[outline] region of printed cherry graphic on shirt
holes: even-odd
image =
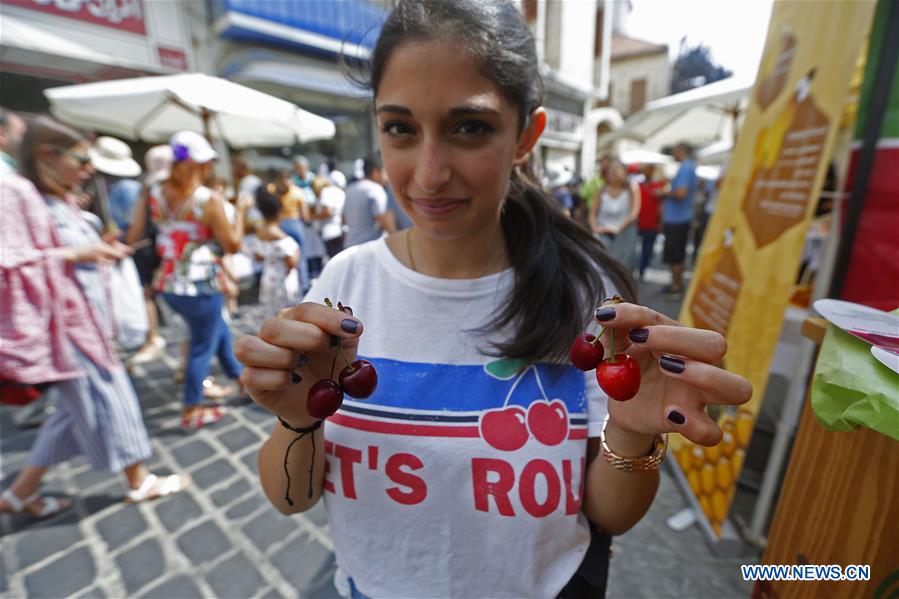
[[[569,419],[566,405],[560,400],[551,401],[539,400],[530,405],[528,410],[527,421],[529,431],[538,441],[545,445],[550,446],[558,445],[568,437]]]
[[[528,429],[526,425],[526,413],[524,409],[518,406],[510,406],[501,409],[493,410],[484,413],[479,424],[482,438],[491,446],[502,451],[516,451],[525,445],[529,436]]]
[[[491,446],[502,451],[516,451],[525,445],[531,435],[539,442],[546,445],[557,445],[567,438],[569,430],[567,409],[560,399],[550,400],[546,393],[536,366],[531,365],[521,370],[524,363],[519,360],[498,360],[485,365],[485,370],[491,377],[503,380],[515,379],[507,394],[502,407],[485,412],[481,417],[479,424],[480,436]],[[508,405],[517,387],[529,372],[533,373],[542,398],[531,403],[526,411],[522,406]]]

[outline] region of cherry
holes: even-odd
[[[572,364],[583,371],[588,371],[597,368],[604,356],[604,349],[602,345],[598,343],[594,335],[587,333],[582,333],[576,338],[571,347],[569,354],[569,358]]]
[[[343,398],[343,392],[340,386],[334,381],[330,379],[324,379],[317,382],[310,388],[307,399],[307,411],[312,418],[323,419],[329,417],[337,411],[342,404]]]
[[[640,387],[641,373],[639,365],[635,359],[625,354],[617,354],[612,358],[600,364],[596,372],[597,381],[602,389],[613,399],[619,401],[626,401],[635,396]]]
[[[340,372],[338,377],[339,385],[347,395],[355,398],[362,399],[369,397],[375,390],[377,386],[377,373],[374,366],[368,361],[359,359],[346,367]]]
[[[548,446],[558,445],[568,437],[568,414],[565,404],[559,400],[551,401],[540,400],[530,404],[527,415],[527,423],[530,433],[541,443]]]
[[[511,406],[506,408],[493,410],[483,414],[480,421],[480,430],[482,438],[491,446],[502,451],[515,451],[524,446],[528,439],[528,430],[526,424],[526,414],[523,408],[516,406]]]

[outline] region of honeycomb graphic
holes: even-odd
[[[727,515],[736,487],[736,482],[742,467],[754,424],[754,414],[747,410],[741,410],[733,414],[723,414],[718,423],[723,432],[722,440],[718,445],[711,447],[700,447],[687,442],[675,452],[675,456],[689,484],[716,533],[720,535],[722,527]]]

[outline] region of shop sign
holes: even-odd
[[[582,130],[583,116],[551,108],[546,108],[547,118],[547,131],[555,133],[560,133],[569,135],[580,136]]]
[[[98,25],[141,35],[147,35],[142,0],[3,0],[6,5],[16,6],[62,17],[86,22]]]
[[[160,63],[162,66],[180,70],[188,70],[188,62],[185,52],[160,46],[158,46],[157,51]]]

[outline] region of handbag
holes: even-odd
[[[36,384],[32,384],[22,383],[10,380],[0,379],[0,405],[22,406],[30,404],[39,398],[47,389],[53,385],[52,382]]]
[[[152,274],[162,263],[161,257],[158,255],[156,247],[157,228],[151,217],[149,197],[149,191],[145,186],[142,192],[143,196],[146,215],[145,218],[145,238],[149,240],[149,244],[134,251],[132,257],[138,269],[139,273],[144,273],[147,285],[152,278]]]

